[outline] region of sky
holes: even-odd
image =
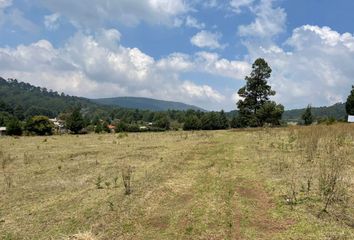
[[[269,83],[277,93],[272,99],[283,104],[286,109],[301,108],[308,105],[323,106],[345,101],[354,82],[354,14],[354,1],[348,0],[155,0],[0,0],[0,76],[19,80],[67,94],[92,98],[127,96],[147,97],[165,100],[179,101],[201,107],[208,110],[234,110],[239,99],[237,92],[245,83],[244,77],[251,73],[252,63],[259,57],[265,58],[273,70]]]

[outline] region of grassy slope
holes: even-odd
[[[5,186],[2,169],[0,172],[0,220],[0,238],[11,239],[55,239],[82,231],[90,231],[98,235],[100,239],[291,239],[322,239],[353,239],[354,230],[331,219],[319,219],[304,207],[300,206],[292,211],[280,195],[283,187],[277,176],[272,173],[269,159],[278,158],[277,151],[269,147],[287,134],[287,130],[277,129],[270,132],[260,131],[239,131],[199,132],[193,133],[177,132],[146,134],[131,134],[127,137],[119,138],[115,135],[59,136],[43,138],[37,137],[15,138],[0,138],[1,151],[11,154],[14,160],[4,171],[13,178],[14,187],[9,189]],[[124,196],[120,175],[122,167],[128,164],[134,166],[133,183],[133,195]],[[95,184],[98,176],[102,176],[104,189],[97,189]],[[119,177],[117,189],[113,183],[114,177]],[[110,187],[105,186],[105,182],[110,182]],[[109,206],[109,202],[113,203],[113,209]]]

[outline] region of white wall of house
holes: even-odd
[[[348,122],[350,123],[354,123],[354,116],[350,115],[348,117]]]

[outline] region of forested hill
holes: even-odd
[[[136,109],[143,110],[158,111],[177,110],[182,111],[188,110],[205,111],[205,110],[195,106],[177,102],[158,100],[149,98],[129,97],[117,97],[115,98],[111,98],[93,99],[94,102],[101,104],[112,106],[118,106],[123,108]]]
[[[342,120],[346,118],[347,113],[346,115],[345,103],[338,103],[331,106],[325,107],[313,107],[312,110],[312,114],[317,118],[333,118],[338,120]],[[300,120],[303,113],[304,113],[305,109],[295,109],[293,110],[289,110],[285,111],[283,115],[283,119],[289,121],[295,121]]]
[[[346,118],[346,116],[345,103],[338,103],[328,107],[313,107],[312,110],[312,114],[314,115],[316,119],[320,119],[333,118],[337,120],[342,120]],[[296,122],[300,121],[303,113],[304,113],[305,109],[305,108],[302,109],[286,110],[281,118],[285,121],[292,121]],[[227,114],[229,118],[230,118],[236,115],[237,115],[237,111],[232,111],[228,113]]]
[[[45,115],[50,117],[54,117],[65,110],[73,106],[79,105],[83,107],[91,107],[97,105],[87,99],[65,95],[64,92],[60,94],[51,90],[44,88],[34,86],[28,83],[20,82],[16,80],[12,79],[6,80],[0,77],[0,107],[5,108],[5,106],[12,109],[19,114],[26,116],[41,115]]]

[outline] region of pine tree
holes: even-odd
[[[354,86],[353,84],[351,92],[347,99],[346,106],[346,111],[348,115],[354,115]]]
[[[305,111],[302,116],[302,120],[303,120],[305,125],[311,125],[313,122],[313,118],[311,105],[308,105]]]
[[[18,119],[14,118],[11,118],[6,125],[6,134],[9,135],[21,136],[22,134],[22,129],[21,124]]]
[[[66,121],[66,125],[69,130],[75,134],[78,134],[84,127],[84,120],[80,111],[81,109],[79,108],[75,108],[71,114],[68,117]]]
[[[252,71],[250,75],[245,78],[247,84],[239,90],[238,94],[242,99],[238,101],[237,105],[239,110],[238,122],[239,126],[244,127],[257,127],[262,126],[266,123],[272,124],[280,122],[281,116],[284,110],[282,105],[273,104],[269,99],[270,96],[274,96],[276,92],[272,90],[270,85],[268,85],[267,80],[270,78],[272,70],[264,59],[260,58],[253,63],[252,67]],[[270,114],[268,113],[276,111],[279,114]],[[264,114],[267,111],[267,116],[265,119]],[[261,110],[261,114],[257,113]],[[266,107],[268,109],[263,109]]]

